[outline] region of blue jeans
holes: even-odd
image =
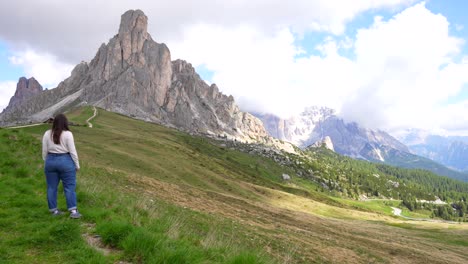
[[[49,210],[52,212],[57,209],[57,189],[60,181],[62,181],[65,196],[68,210],[72,210],[77,208],[76,191],[75,193],[76,185],[76,167],[69,153],[64,154],[60,154],[48,153],[46,158],[44,171],[46,176],[47,186],[47,197]]]

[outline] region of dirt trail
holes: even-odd
[[[4,128],[7,129],[13,129],[20,128],[29,127],[42,125],[44,123],[38,123],[36,124],[24,125],[20,126],[6,127]]]
[[[86,122],[88,126],[88,127],[92,128],[93,126],[93,124],[89,122],[94,118],[95,118],[97,114],[97,108],[93,106],[94,113],[93,116],[92,116],[86,120]]]
[[[101,237],[98,235],[94,234],[94,232],[96,225],[92,223],[82,223],[82,225],[85,229],[86,230],[82,235],[83,239],[92,247],[101,253],[105,256],[113,255],[121,253],[121,251],[115,248],[105,245],[102,241]],[[121,263],[127,263],[125,262],[118,262]]]
[[[97,108],[93,106],[94,113],[91,117],[86,120],[86,124],[91,128],[93,127],[93,124],[89,122],[96,117],[97,113]],[[5,127],[5,129],[12,129],[28,127],[38,126],[43,124],[45,123],[34,123],[36,124],[23,125],[21,126]]]

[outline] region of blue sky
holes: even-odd
[[[0,73],[1,73],[0,77],[0,81],[16,80],[18,79],[25,74],[22,68],[15,65],[9,62],[8,58],[12,56],[11,50],[10,50],[6,44],[6,43],[0,41]]]
[[[463,39],[468,42],[468,16],[465,14],[468,9],[468,2],[463,0],[453,0],[449,1],[437,0],[433,0],[427,2],[426,6],[433,12],[442,14],[448,19],[451,24],[450,29],[450,33]],[[468,84],[465,84],[460,92],[456,95],[449,98],[446,102],[447,104],[451,104],[463,101],[468,99]],[[468,43],[464,43],[462,52],[466,57],[468,54]]]
[[[199,74],[209,83],[216,83],[222,92],[233,95],[242,110],[273,113],[285,117],[296,114],[309,105],[323,105],[337,109],[344,119],[360,123],[371,128],[380,128],[393,131],[410,126],[430,130],[443,130],[449,133],[468,133],[468,76],[468,20],[464,13],[468,8],[468,1],[456,0],[430,0],[426,1],[406,0],[357,1],[337,0],[286,1],[274,0],[269,1],[255,0],[240,4],[235,1],[224,1],[220,10],[220,1],[210,0],[200,2],[177,0],[168,3],[164,1],[120,0],[111,1],[112,5],[97,5],[90,11],[91,0],[73,1],[65,3],[39,3],[35,1],[14,1],[0,3],[0,101],[0,108],[4,107],[14,92],[13,84],[20,76],[34,77],[47,87],[53,87],[68,76],[72,67],[82,60],[90,61],[101,43],[105,42],[117,32],[119,17],[126,9],[141,8],[149,18],[149,31],[155,41],[167,43],[174,59],[181,58],[193,64]],[[455,129],[453,123],[444,120],[459,120]]]

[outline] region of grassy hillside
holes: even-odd
[[[455,221],[468,221],[468,183],[437,175],[426,170],[418,169],[409,169],[352,159],[335,153],[325,148],[314,148],[307,151],[308,159],[303,159],[300,165],[292,165],[298,173],[305,175],[305,177],[322,185],[321,190],[341,197],[382,199],[402,200],[402,205],[412,211],[418,211],[417,215],[423,214],[432,217]],[[446,205],[435,204],[427,201],[433,201],[439,198],[446,202]],[[421,218],[415,215],[414,217]]]
[[[465,248],[468,242],[468,225],[407,221],[391,216],[390,206],[396,202],[362,202],[333,197],[317,190],[321,187],[312,181],[297,176],[294,169],[279,165],[268,158],[248,154],[215,144],[208,140],[101,110],[93,122],[94,128],[72,127],[82,166],[78,176],[78,204],[84,217],[77,221],[62,217],[55,218],[48,216],[39,140],[47,125],[16,130],[0,130],[0,154],[2,158],[0,164],[0,263],[68,262],[73,263],[113,263],[119,261],[154,263],[360,263],[364,262],[383,263],[444,263],[448,260],[453,263],[465,263],[468,259]],[[85,120],[90,109],[82,109],[68,115],[73,120]],[[281,173],[287,173],[292,176],[291,182],[283,182]],[[59,196],[60,209],[65,209],[63,197]]]

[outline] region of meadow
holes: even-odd
[[[399,205],[397,201],[359,201],[331,196],[317,190],[317,184],[297,176],[290,168],[281,166],[269,159],[224,147],[211,140],[101,110],[92,122],[93,128],[82,126],[72,127],[82,167],[78,175],[78,207],[84,218],[74,221],[66,216],[54,217],[48,215],[42,162],[40,154],[40,138],[49,125],[14,129],[0,129],[0,259],[0,263],[115,263],[120,261],[135,263],[426,263],[467,263],[468,224],[456,224],[409,221],[393,216],[390,207]],[[68,114],[71,121],[82,124],[93,113],[89,107],[79,109]],[[280,178],[283,172],[292,176],[292,181],[286,182]],[[65,209],[64,195],[59,195],[59,208]]]

